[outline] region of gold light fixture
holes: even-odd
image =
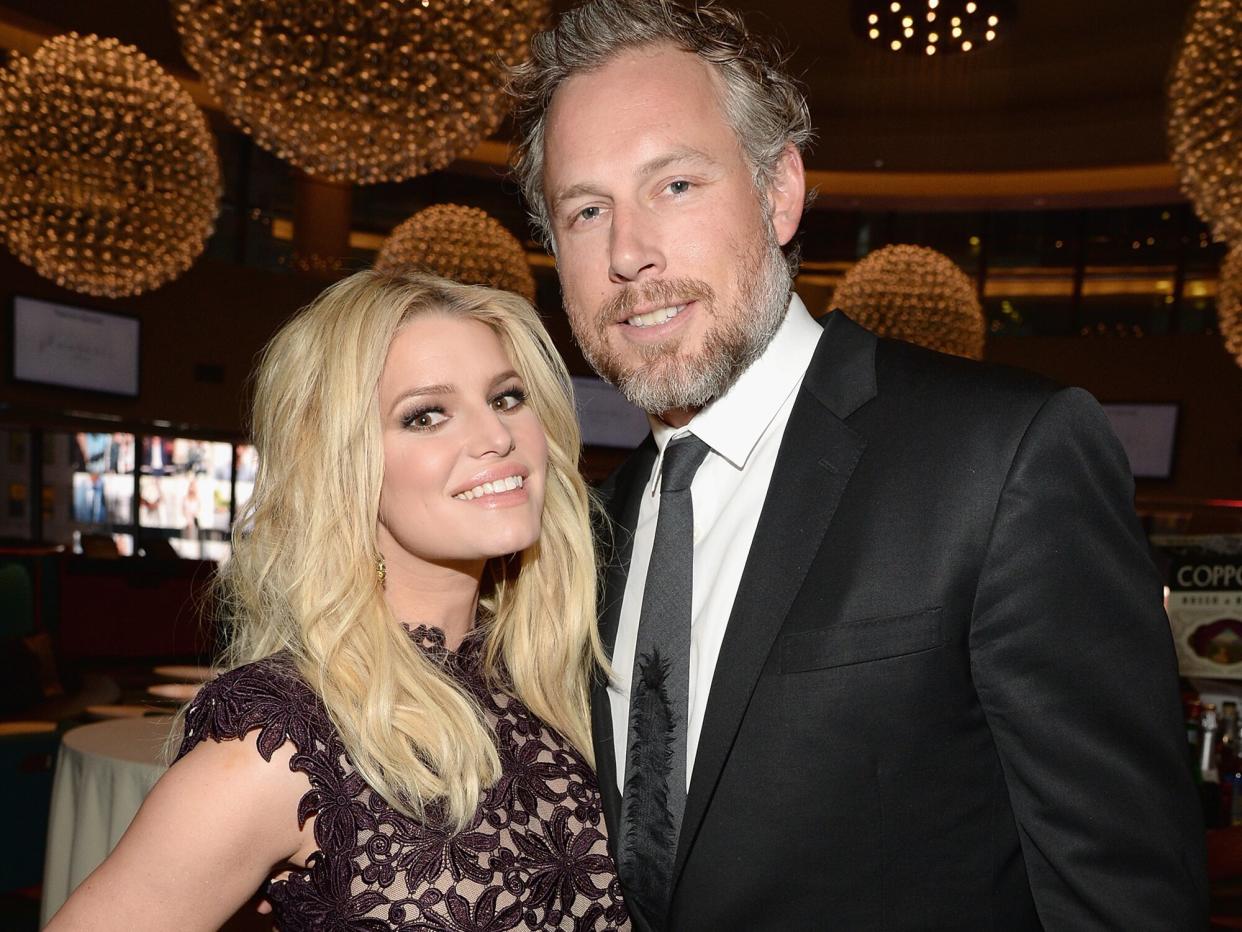
[[[1217,300],[1217,315],[1218,327],[1224,340],[1226,349],[1234,358],[1238,365],[1242,367],[1242,245],[1235,245],[1227,255],[1221,267]]]
[[[886,46],[893,51],[911,55],[936,56],[967,52],[989,46],[1012,26],[1016,9],[1015,0],[909,0],[887,3],[882,0],[852,0],[851,20],[855,33],[880,48]]]
[[[174,6],[184,54],[232,119],[259,144],[312,176],[328,181],[362,183],[403,180],[444,167],[494,131],[504,112],[502,88],[506,67],[524,56],[530,37],[548,17],[548,0],[304,0],[177,0]]]
[[[376,269],[393,271],[403,268],[415,268],[468,284],[480,284],[515,292],[533,302],[535,295],[535,284],[522,244],[498,221],[481,209],[450,204],[432,206],[420,211],[399,225],[384,243],[375,262]]]
[[[1242,103],[1242,0],[1199,0],[1173,69],[1169,89],[1169,135],[1172,160],[1181,178],[1182,186],[1199,216],[1211,227],[1217,240],[1242,241]]]
[[[201,253],[217,216],[221,181],[214,140],[200,111],[178,81],[138,50],[114,39],[70,33],[47,40],[32,56],[13,54],[0,76],[0,229],[10,249],[20,260],[63,287],[97,296],[123,297],[154,289],[183,273]]]
[[[947,256],[928,248],[909,245],[892,245],[873,252],[855,265],[844,277],[834,293],[831,306],[842,310],[852,319],[878,334],[917,344],[937,351],[977,359],[984,355],[985,322],[974,284]]]

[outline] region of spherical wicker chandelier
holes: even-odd
[[[1234,358],[1238,365],[1242,367],[1242,245],[1235,245],[1228,254],[1221,267],[1217,300],[1217,315],[1218,327],[1224,340],[1226,349]]]
[[[1172,73],[1169,89],[1169,132],[1172,160],[1181,178],[1182,187],[1202,219],[1211,226],[1217,240],[1242,241],[1242,0],[1200,0],[1195,9]]]
[[[978,359],[984,354],[985,321],[974,284],[948,257],[932,249],[909,245],[892,245],[872,253],[855,265],[845,276],[833,295],[832,306],[842,309],[853,320],[881,335],[917,344],[941,352]]]
[[[260,145],[313,176],[329,181],[363,183],[403,180],[441,168],[468,151],[497,127],[504,112],[502,88],[506,67],[524,56],[530,37],[548,17],[548,0],[409,0],[176,0],[175,11],[184,54],[232,119]]]
[[[14,54],[0,73],[0,228],[10,250],[39,273],[66,288],[96,296],[123,297],[153,289],[177,277],[197,259],[213,229],[221,191],[221,176],[212,136],[203,117],[184,88],[149,57],[113,39],[69,33],[46,41],[32,56]]]
[[[481,284],[518,293],[532,302],[535,296],[535,284],[523,246],[502,224],[481,209],[450,204],[432,206],[418,212],[395,228],[383,245],[375,263],[377,270],[393,271],[403,268],[414,268],[468,284]]]

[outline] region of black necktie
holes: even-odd
[[[687,730],[694,532],[690,484],[710,447],[691,433],[671,440],[665,451],[662,464],[659,511],[641,609],[630,692],[629,720],[618,860],[629,897],[638,900],[644,915],[659,924],[668,906],[673,865],[686,799],[687,777]]]

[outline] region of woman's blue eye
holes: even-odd
[[[668,187],[671,192],[675,194],[684,194],[691,188],[691,182],[684,180],[678,180],[670,183]]]
[[[582,209],[578,214],[578,219],[585,220],[589,220],[593,219],[599,215],[599,207],[595,206],[591,206]]]

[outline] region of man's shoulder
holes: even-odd
[[[878,396],[883,399],[924,410],[954,410],[963,414],[994,418],[1005,414],[1021,418],[1030,416],[1066,386],[1042,375],[1010,366],[964,358],[937,352],[902,341],[879,338],[876,347],[876,375]]]

